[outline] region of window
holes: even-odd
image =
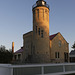
[[[61,41],[59,41],[59,47],[61,47]]]
[[[43,21],[44,19],[44,8],[43,10]]]
[[[18,54],[18,58],[20,61],[21,55],[21,54]]]
[[[45,9],[45,13],[47,13],[47,9]]]
[[[41,30],[41,36],[43,39],[43,30]]]
[[[37,25],[36,27],[36,34],[37,32]]]
[[[40,35],[40,27],[38,30],[38,34]]]
[[[55,52],[55,58],[59,58],[59,52]]]
[[[17,55],[14,56],[15,60],[17,59]]]
[[[46,20],[48,20],[48,13],[46,12],[48,12],[46,8],[45,10],[46,16]]]
[[[58,53],[58,59],[59,57],[59,51]]]
[[[37,9],[37,10],[38,20],[39,18],[39,9]]]

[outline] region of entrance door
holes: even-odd
[[[64,52],[64,61],[67,62],[68,62],[68,53]]]

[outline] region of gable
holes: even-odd
[[[56,36],[52,39],[52,41],[55,40],[59,40],[63,42],[68,43],[65,39],[61,34],[59,31]]]
[[[23,51],[23,49],[20,49],[16,51],[15,54],[18,53],[22,53]]]
[[[55,34],[51,35],[50,34],[49,39],[52,40],[58,33]]]
[[[23,51],[23,47],[20,48],[22,49],[16,50],[18,51],[14,52],[15,54],[18,53],[22,53]]]

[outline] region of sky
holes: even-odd
[[[32,5],[36,3],[37,0],[0,0],[0,45],[4,45],[7,49],[11,49],[12,47],[12,42],[14,42],[15,51],[19,49],[20,49],[21,46],[23,46],[23,34],[27,33],[28,32],[33,30],[33,22],[32,9]],[[75,31],[74,33],[75,29],[75,0],[45,0],[50,7],[50,13],[49,18],[50,16],[50,24],[49,22],[50,26],[49,24],[50,28],[50,35],[54,34],[58,32],[60,32],[69,44],[69,52],[73,49],[71,48],[74,43],[75,39]]]

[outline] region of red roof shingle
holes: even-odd
[[[54,34],[49,36],[50,40],[52,40],[58,33]]]

